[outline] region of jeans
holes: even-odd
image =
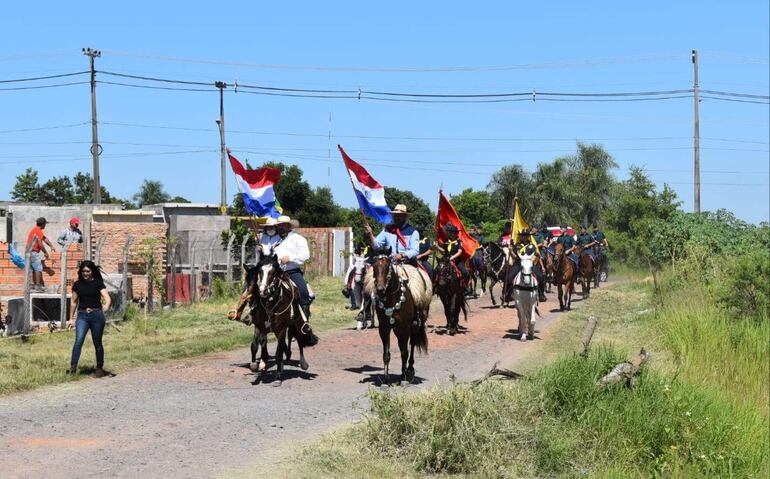
[[[30,253],[30,267],[33,272],[43,272],[43,267],[42,262],[43,256],[41,252],[34,252],[34,251]]]
[[[95,311],[91,313],[87,313],[83,311],[78,311],[76,323],[76,339],[72,351],[71,366],[77,365],[80,357],[82,347],[89,329],[91,330],[91,334],[96,354],[96,368],[102,368],[104,363],[104,349],[102,343],[102,337],[106,322],[103,311]]]
[[[300,297],[299,300],[299,304],[302,306],[309,306],[310,302],[310,298],[308,288],[302,272],[298,269],[294,269],[286,272],[290,279],[297,285],[299,292]]]

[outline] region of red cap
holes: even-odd
[[[70,225],[79,225],[79,219],[76,217],[72,217],[69,222]]]

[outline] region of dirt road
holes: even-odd
[[[281,387],[271,387],[269,375],[259,385],[245,363],[249,356],[248,348],[133,370],[112,378],[80,381],[0,398],[0,476],[7,478],[137,477],[192,478],[209,477],[252,463],[276,441],[309,436],[359,416],[363,410],[362,398],[369,387],[380,385],[381,346],[377,331],[342,330],[323,334],[321,343],[307,352],[310,370],[302,373],[293,361]],[[521,344],[514,333],[517,326],[515,309],[491,309],[489,299],[471,300],[471,313],[464,332],[454,337],[430,333],[430,355],[417,358],[414,390],[447,380],[452,373],[461,380],[481,376],[495,361],[510,365],[548,337],[548,326],[559,318],[559,313],[553,313],[555,294],[549,294],[549,302],[538,306],[544,316],[538,323],[536,340]],[[445,324],[439,307],[434,306],[429,325]],[[401,371],[396,345],[390,373]]]

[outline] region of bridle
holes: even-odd
[[[384,254],[380,254],[374,257],[374,264],[376,265],[382,260],[387,260],[387,270],[385,282],[385,286],[382,293],[377,292],[375,287],[374,296],[376,307],[383,310],[385,314],[389,319],[391,326],[396,322],[392,315],[399,311],[405,302],[405,298],[406,286],[404,281],[397,273],[398,285],[398,290],[392,292],[391,282],[394,272],[394,268],[390,256]],[[398,294],[400,291],[400,296],[396,303],[390,307],[386,306],[386,301],[392,298],[394,292]]]
[[[269,317],[277,315],[279,316],[291,309],[295,299],[294,288],[291,287],[288,282],[283,280],[280,274],[274,274],[272,280],[268,283],[264,294],[259,290],[259,297],[264,300],[260,302],[264,310],[268,313]],[[292,295],[284,309],[279,312],[274,312],[281,304],[283,296],[283,291],[287,291]],[[257,274],[258,282],[261,282],[261,278],[265,273],[262,264]],[[274,272],[280,269],[274,262],[270,266]]]

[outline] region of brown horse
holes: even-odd
[[[574,282],[576,274],[576,269],[574,263],[566,257],[565,252],[564,245],[558,242],[555,247],[554,268],[554,276],[557,286],[557,293],[559,298],[560,310],[562,311],[571,309],[571,298],[574,286]]]
[[[541,248],[542,255],[541,260],[544,264],[544,270],[546,287],[546,292],[550,293],[552,289],[552,284],[554,281],[554,256],[549,252],[547,248]]]
[[[436,283],[435,292],[440,298],[442,302],[447,323],[446,327],[449,335],[456,335],[458,328],[460,311],[462,311],[465,319],[467,322],[467,302],[464,296],[464,291],[459,269],[451,261],[448,256],[444,255],[438,263],[434,273],[434,278]]]
[[[416,347],[422,353],[428,352],[428,341],[425,322],[427,318],[427,311],[417,305],[423,303],[425,298],[414,298],[413,289],[405,280],[392,262],[389,247],[376,252],[372,269],[376,308],[379,324],[379,332],[383,347],[383,358],[386,383],[390,385],[389,370],[389,363],[391,355],[390,340],[390,331],[394,332],[397,339],[402,361],[401,375],[400,380],[410,382],[414,379],[414,352]],[[429,296],[432,290],[430,281],[425,273],[425,294]]]
[[[260,334],[266,338],[269,332],[273,332],[277,339],[277,347],[275,355],[277,369],[275,386],[280,386],[282,382],[284,355],[291,337],[296,338],[300,355],[300,367],[304,370],[310,368],[304,356],[304,349],[308,345],[308,335],[300,330],[303,323],[298,301],[299,293],[297,286],[291,282],[281,269],[276,255],[263,256],[257,267],[257,279],[260,311],[252,310],[252,319]],[[262,348],[262,361],[266,364],[268,357],[267,348]]]
[[[582,298],[586,300],[590,295],[591,284],[594,279],[594,262],[589,254],[589,251],[580,246],[576,247],[576,253],[578,256],[580,265],[579,272],[581,280],[582,292]]]

